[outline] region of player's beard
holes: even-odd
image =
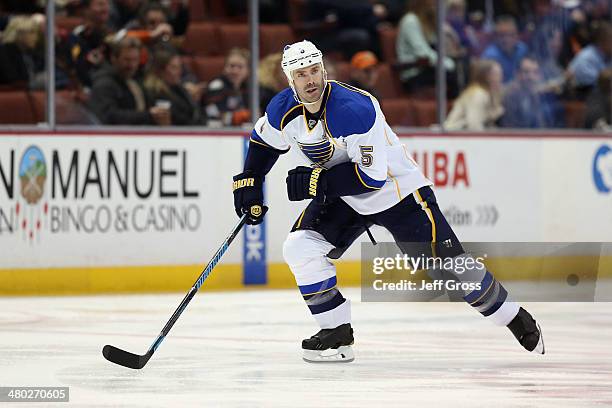
[[[322,80],[320,84],[308,85],[301,93],[301,99],[306,102],[310,103],[315,102],[320,98],[323,91],[324,81]],[[310,93],[307,91],[314,89],[315,91]]]

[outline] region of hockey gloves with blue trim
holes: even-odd
[[[300,166],[289,171],[286,180],[288,197],[290,201],[298,201],[308,199],[316,199],[321,202],[324,201],[326,184],[322,172],[325,171],[321,168],[315,168]]]
[[[233,186],[234,204],[236,213],[240,217],[244,214],[248,214],[246,223],[250,225],[257,225],[261,223],[269,207],[263,205],[264,196],[263,191],[263,178],[248,170],[233,177]]]

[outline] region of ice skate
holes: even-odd
[[[346,323],[333,329],[323,329],[308,339],[302,340],[303,357],[304,361],[313,363],[318,362],[350,362],[354,360],[354,354],[351,346],[354,342],[353,331],[350,324]]]
[[[507,326],[522,346],[528,351],[540,354],[544,354],[545,350],[542,332],[540,326],[526,310],[521,307],[517,315]]]

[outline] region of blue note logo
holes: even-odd
[[[602,145],[595,154],[593,162],[593,177],[594,183],[598,191],[604,193],[610,193],[612,190],[612,148],[607,145]]]

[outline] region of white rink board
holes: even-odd
[[[148,136],[127,134],[118,135],[18,135],[0,135],[0,268],[70,267],[74,266],[185,265],[202,263],[202,255],[215,249],[236,221],[232,200],[231,176],[240,171],[242,160],[242,142],[239,136],[160,135]],[[567,241],[612,241],[612,194],[598,191],[593,180],[593,161],[595,153],[602,146],[612,146],[611,138],[528,138],[416,136],[402,138],[421,165],[425,165],[429,177],[438,181],[436,192],[440,205],[463,241]],[[282,243],[291,226],[306,203],[289,203],[286,199],[284,178],[288,169],[296,165],[287,158],[297,154],[292,152],[281,158],[267,179],[266,188],[270,211],[267,220],[268,262],[282,262]],[[44,157],[47,169],[42,195],[34,205],[27,204],[21,193],[20,167],[24,153],[29,146],[36,146]],[[127,211],[127,228],[118,231],[114,224],[105,231],[76,231],[68,216],[60,217],[63,208],[83,214],[85,221],[99,210],[104,214],[116,215],[118,206]],[[108,151],[112,151],[117,167],[123,172],[127,152],[129,164],[127,185],[133,183],[132,177],[136,173],[141,192],[151,183],[150,153],[154,153],[153,189],[150,196],[141,200],[128,186],[128,198],[124,197],[115,177],[109,194],[104,187],[108,178]],[[179,211],[190,210],[192,229],[166,225],[158,217],[151,222],[163,225],[158,230],[150,224],[139,233],[136,229],[147,225],[149,208],[159,211],[160,206],[171,207]],[[70,182],[67,197],[61,197],[60,172],[66,185],[73,153],[78,151],[78,178],[76,195]],[[239,263],[241,259],[241,236],[223,259],[223,263]],[[360,258],[356,244],[345,254],[346,261]],[[379,241],[391,239],[384,231],[374,227],[373,232]],[[608,155],[601,167],[612,173],[612,155]],[[55,197],[51,195],[54,157],[59,165],[55,170]],[[159,164],[162,150],[166,152],[163,161],[166,174],[160,175]],[[96,153],[99,175],[90,163],[92,152]],[[30,240],[29,231],[39,218],[41,222]],[[167,193],[177,193],[177,197],[161,197],[161,190]],[[99,176],[103,186],[101,196],[95,178]],[[185,193],[197,192],[199,197],[184,197]],[[134,153],[138,154],[138,167],[134,169]],[[21,228],[24,217],[28,220],[26,228]],[[12,197],[8,193],[7,184],[12,186]],[[45,217],[44,203],[48,204],[48,212]],[[21,210],[16,214],[17,203]]]

